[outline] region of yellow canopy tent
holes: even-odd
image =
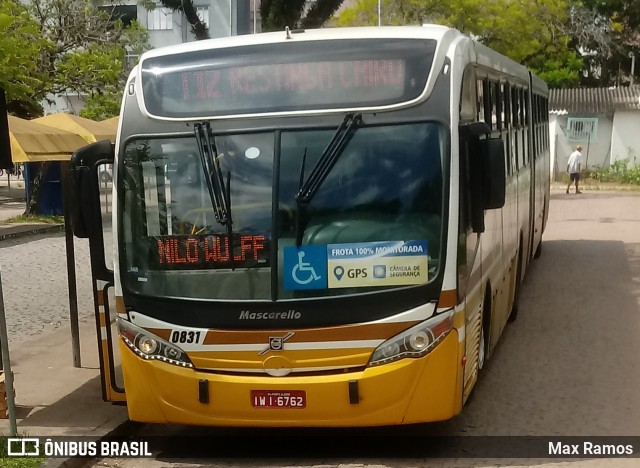
[[[119,122],[119,116],[116,116],[111,118],[100,121],[100,123],[107,126],[112,129],[113,132],[116,133],[118,128]]]
[[[95,121],[70,114],[62,113],[48,115],[34,120],[34,122],[67,131],[78,135],[84,139],[87,143],[93,143],[97,141],[108,139],[114,142],[116,132],[107,125]]]
[[[87,144],[87,142],[78,135],[69,132],[15,117],[9,116],[8,118],[12,159],[14,163],[53,161],[68,161],[73,152]]]

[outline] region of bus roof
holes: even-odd
[[[195,51],[263,44],[283,43],[291,41],[310,41],[364,38],[380,38],[433,39],[439,42],[447,35],[452,36],[461,36],[460,32],[454,29],[438,25],[424,25],[422,26],[397,26],[336,28],[297,30],[290,31],[289,35],[284,31],[233,36],[185,43],[154,49],[146,52],[141,56],[141,61],[149,58]]]

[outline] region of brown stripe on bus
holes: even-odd
[[[440,295],[437,307],[440,308],[454,308],[457,304],[457,295],[456,290],[443,290]]]
[[[293,336],[286,341],[290,343],[299,342],[320,342],[387,339],[419,323],[421,321],[410,321],[406,322],[383,323],[312,329],[295,330]],[[281,329],[283,330],[257,331],[231,330],[227,331],[219,330],[209,330],[203,344],[236,344],[269,343],[269,337],[282,336],[293,330]]]
[[[145,328],[147,331],[167,341],[169,341],[171,331],[170,329],[154,328]]]
[[[101,289],[99,289],[95,292],[97,293],[96,295],[98,306],[103,306],[105,301],[104,300],[104,291]]]
[[[100,311],[99,314],[99,323],[100,327],[106,327],[106,315],[104,311]]]
[[[119,313],[126,313],[126,309],[124,301],[123,296],[117,296],[115,297],[116,305],[116,312]]]

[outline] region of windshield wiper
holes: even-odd
[[[194,124],[194,130],[203,169],[208,190],[216,220],[223,226],[230,225],[231,220],[229,202],[229,193],[225,186],[223,177],[218,158],[215,142],[211,134],[211,128],[208,122]]]
[[[362,124],[362,115],[348,113],[344,118],[342,122],[334,134],[312,170],[306,182],[304,180],[304,175],[306,155],[306,147],[304,153],[301,167],[299,189],[295,197],[297,207],[296,216],[295,234],[297,248],[301,245],[303,231],[302,210],[304,205],[309,204],[333,168],[352,137],[356,128]]]

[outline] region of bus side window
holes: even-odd
[[[462,89],[460,99],[460,121],[465,122],[470,122],[477,119],[476,91],[475,82],[475,75],[473,67],[467,67],[464,73],[462,81]]]
[[[495,82],[492,87],[493,89],[493,98],[492,107],[494,114],[492,118],[493,125],[493,129],[502,130],[503,126],[503,102],[501,90],[501,83]]]
[[[528,89],[524,88],[522,92],[522,117],[524,129],[523,132],[523,165],[528,167],[529,163],[529,152],[528,137],[530,129],[528,119],[529,115],[529,103],[528,96],[529,94]]]
[[[503,86],[504,108],[504,127],[506,131],[505,147],[507,175],[512,175],[512,156],[511,113],[511,89],[509,84],[505,83]]]
[[[512,120],[513,124],[512,129],[512,138],[513,146],[512,159],[513,163],[512,166],[516,172],[519,171],[520,166],[519,163],[519,143],[520,115],[518,110],[519,102],[518,95],[519,97],[518,89],[514,87],[511,91],[511,104]]]
[[[484,90],[483,82],[482,79],[478,79],[476,83],[477,89],[477,121],[485,121]]]
[[[485,78],[482,83],[483,89],[483,99],[485,122],[494,130],[493,115],[493,108],[492,103],[491,88],[490,83],[488,78]]]

